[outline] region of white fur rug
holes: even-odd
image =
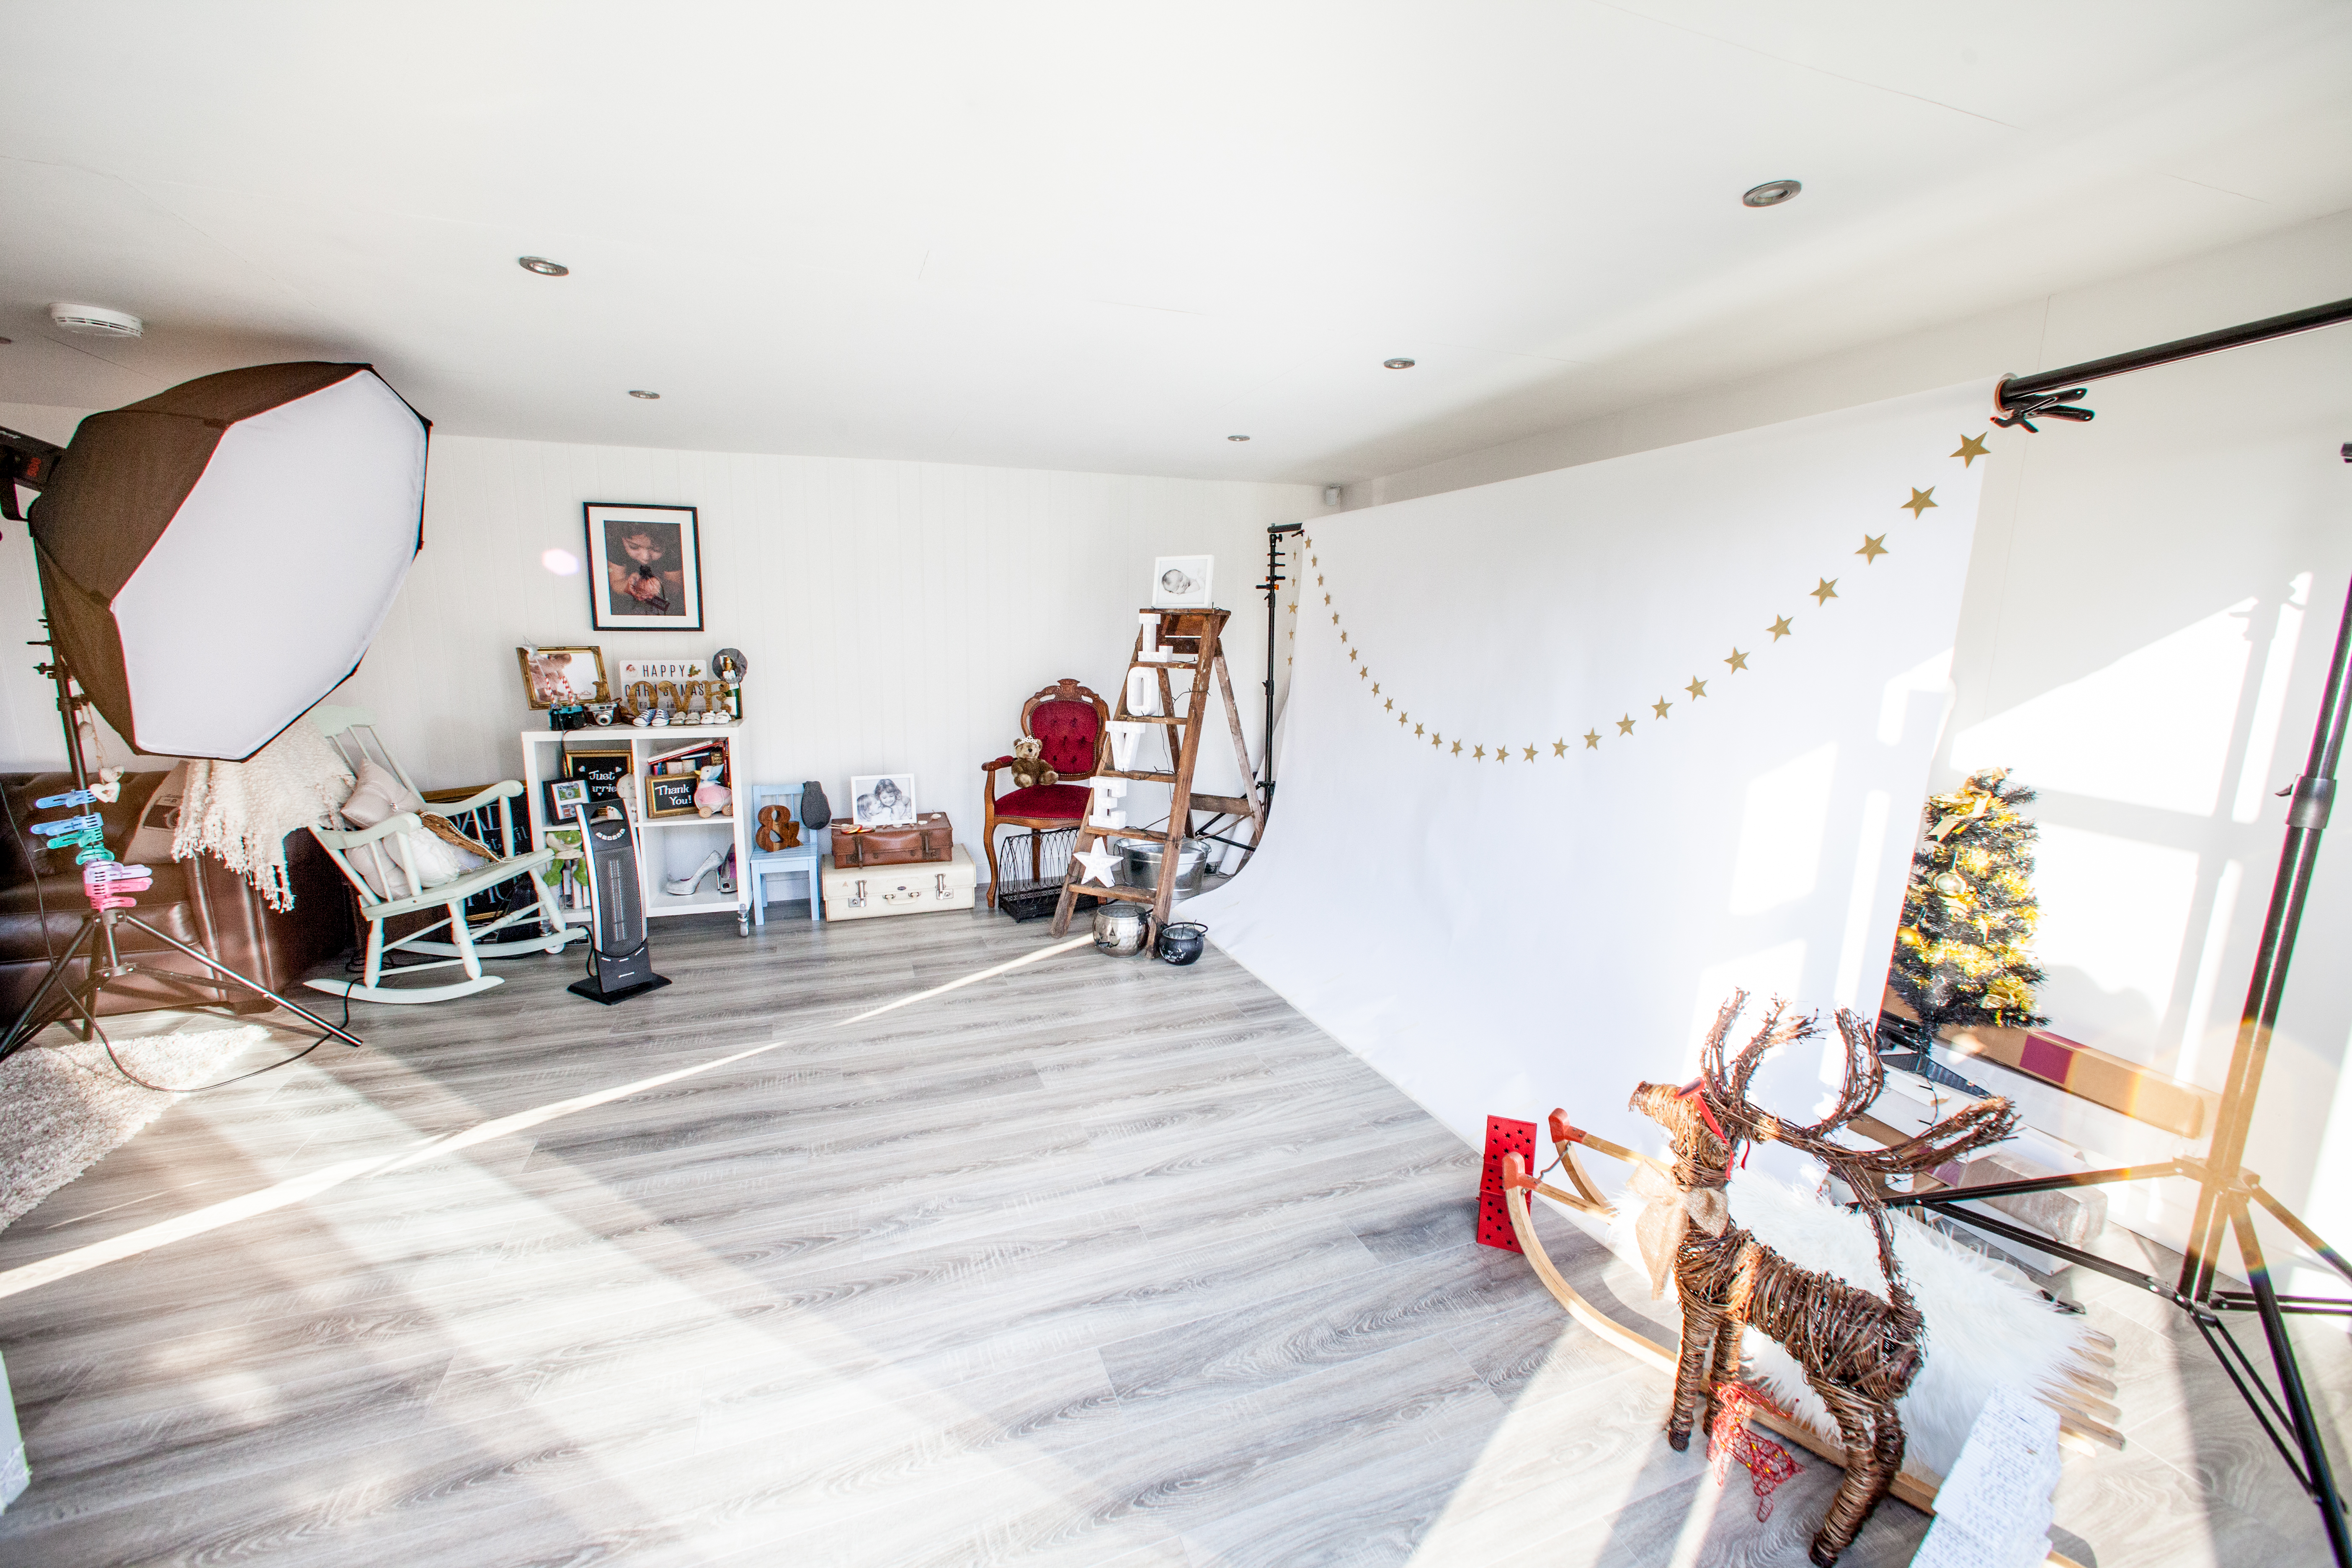
[[[118,1073],[100,1041],[26,1047],[0,1061],[0,1228],[4,1228],[146,1126],[181,1096],[141,1088]],[[247,1026],[118,1038],[114,1048],[131,1070],[158,1085],[194,1088],[225,1077],[246,1048],[269,1037],[266,1028]]]
[[[1941,1475],[1952,1468],[1993,1388],[2010,1383],[2059,1402],[2068,1390],[2070,1370],[2096,1374],[2103,1370],[2084,1358],[2092,1331],[2085,1318],[2055,1310],[2009,1270],[1906,1218],[1895,1226],[1896,1250],[1924,1321],[1925,1361],[1900,1408],[1907,1442],[1905,1469]],[[1761,1173],[1735,1173],[1728,1194],[1732,1222],[1796,1263],[1884,1296],[1874,1233],[1864,1217]],[[1782,1347],[1751,1329],[1742,1336],[1748,1374],[1818,1430],[1833,1437],[1838,1428]],[[1631,1226],[1639,1205],[1622,1204],[1612,1239],[1620,1255],[1638,1260]]]

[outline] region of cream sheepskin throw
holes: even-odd
[[[1898,1406],[1906,1436],[1906,1472],[1948,1473],[1994,1388],[2011,1384],[2055,1403],[2074,1404],[2072,1373],[2103,1373],[2086,1318],[2058,1310],[2021,1281],[2021,1277],[1910,1219],[1895,1222],[1895,1248],[1923,1320],[1924,1364]],[[1763,1174],[1736,1172],[1728,1190],[1730,1220],[1791,1261],[1884,1296],[1872,1226],[1861,1215]],[[1778,1343],[1750,1328],[1741,1337],[1748,1374],[1819,1432],[1833,1437],[1838,1428],[1790,1356]],[[1616,1241],[1624,1242],[1641,1206],[1629,1200],[1619,1205]]]
[[[353,777],[332,745],[305,719],[297,721],[248,761],[240,763],[192,759],[187,762],[185,790],[172,853],[176,860],[202,852],[211,854],[245,877],[272,909],[290,910],[294,900],[288,878],[283,839],[290,832],[331,822],[334,811],[350,795]]]

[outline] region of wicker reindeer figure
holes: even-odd
[[[1847,1472],[1810,1548],[1812,1562],[1830,1568],[1866,1522],[1902,1465],[1906,1438],[1895,1406],[1922,1364],[1921,1322],[1895,1255],[1888,1216],[1880,1204],[1887,1177],[1925,1171],[2009,1136],[2016,1116],[2005,1100],[1980,1100],[1895,1147],[1854,1151],[1832,1140],[1876,1100],[1884,1079],[1871,1028],[1849,1011],[1836,1015],[1847,1056],[1843,1085],[1829,1115],[1812,1125],[1790,1125],[1748,1100],[1748,1085],[1768,1050],[1817,1035],[1814,1017],[1790,1016],[1777,1000],[1748,1043],[1726,1065],[1726,1038],[1748,998],[1738,992],[1720,1009],[1703,1047],[1700,1078],[1684,1089],[1643,1082],[1630,1103],[1667,1130],[1674,1146],[1677,1209],[1673,1262],[1682,1314],[1680,1354],[1667,1433],[1674,1448],[1686,1448],[1703,1394],[1711,1430],[1717,1390],[1739,1376],[1741,1328],[1750,1324],[1784,1346],[1839,1425]],[[1885,1296],[1791,1263],[1730,1222],[1723,1194],[1739,1146],[1751,1142],[1778,1142],[1816,1157],[1853,1191],[1875,1232]]]

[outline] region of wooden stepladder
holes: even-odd
[[[1052,927],[1055,935],[1066,933],[1078,893],[1151,905],[1150,939],[1170,919],[1181,858],[1176,847],[1192,835],[1195,812],[1249,818],[1248,851],[1254,852],[1264,831],[1264,806],[1254,793],[1245,797],[1205,795],[1192,789],[1213,681],[1222,701],[1243,779],[1253,777],[1239,711],[1220,642],[1228,610],[1141,610],[1136,644],[1111,723],[1113,766],[1097,771],[1094,796],[1077,835],[1076,850],[1093,851],[1118,839],[1143,839],[1165,846],[1156,889],[1085,882],[1086,868],[1078,854],[1073,854]],[[1172,791],[1165,830],[1125,826],[1121,805],[1125,785],[1107,781],[1165,783]],[[1140,737],[1155,727],[1167,734],[1172,766],[1167,770],[1139,769]],[[1156,715],[1132,712],[1139,688],[1150,686],[1138,672],[1155,673],[1160,711]],[[1172,672],[1190,671],[1190,689],[1181,700],[1173,690]]]

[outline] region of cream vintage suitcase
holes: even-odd
[[[967,849],[957,844],[949,860],[836,868],[830,855],[822,858],[821,868],[825,919],[830,921],[950,910],[971,910],[975,907],[976,870]]]

